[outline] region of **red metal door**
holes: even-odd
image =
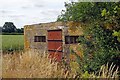
[[[52,58],[53,58],[57,61],[61,61],[62,57],[62,30],[48,30],[48,49],[49,57]]]

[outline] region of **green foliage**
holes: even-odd
[[[88,71],[85,71],[84,75],[83,73],[81,77],[84,78],[90,78],[90,73],[89,75]]]
[[[19,33],[24,33],[24,29],[23,28],[19,29],[20,28],[16,29],[16,32]]]
[[[77,62],[71,61],[70,64],[71,71],[74,73],[78,73],[80,71],[79,64]]]
[[[9,34],[13,33],[12,34],[20,33],[24,33],[24,28],[19,28],[21,29],[17,28],[16,27],[13,23],[14,22],[4,22],[6,23],[2,26],[4,27],[0,27],[0,30],[2,30],[3,34],[6,34],[11,33]]]
[[[107,12],[106,13],[106,9],[103,9],[101,15],[104,16],[105,16]]]
[[[79,42],[81,43],[83,49],[84,55],[83,60],[82,62],[78,56],[77,58],[77,62],[79,63],[80,67],[83,71],[84,72],[89,71],[87,72],[91,72],[98,71],[99,70],[101,65],[105,64],[108,62],[112,63],[113,62],[119,66],[120,54],[120,39],[119,35],[120,31],[120,2],[84,2],[72,2],[70,3],[65,3],[66,10],[65,11],[63,10],[61,15],[59,16],[57,21],[73,21],[82,22],[84,27],[82,27],[84,31],[84,36],[79,38]]]
[[[103,65],[101,66],[99,72],[98,70],[98,74],[94,73],[90,73],[87,71],[86,71],[79,77],[84,78],[96,78],[94,79],[103,78],[117,78],[115,79],[119,78],[118,71],[118,67],[115,66],[117,65],[113,65],[113,63],[109,65],[108,66],[108,62],[106,65]]]
[[[113,31],[113,36],[116,36],[118,41],[120,42],[120,29],[118,32],[114,30]]]
[[[114,3],[110,2],[112,3],[104,2],[105,3],[97,2],[73,2],[69,3],[65,3],[66,10],[62,10],[62,14],[58,17],[58,21],[84,21],[95,20],[101,18],[103,16],[105,16],[105,14],[109,15],[108,17],[112,15],[113,15],[117,14],[114,12],[119,12],[119,7],[119,3]],[[118,7],[116,7],[117,5]],[[100,15],[102,14],[102,16]]]
[[[63,14],[58,17],[58,21],[86,21],[87,19],[87,21],[94,16],[96,15],[90,11],[94,10],[93,9],[92,6],[93,8],[94,4],[89,2],[83,3],[79,3],[81,2],[77,3],[71,2],[73,3],[65,3],[66,11],[63,10],[62,13]]]
[[[3,26],[3,30],[1,31],[10,33],[12,32],[15,32],[16,30],[16,26],[11,22],[5,22],[5,24]]]
[[[80,41],[83,45],[84,52],[83,63],[81,63],[79,64],[83,67],[80,69],[83,69],[83,71],[93,72],[99,70],[100,66],[107,63],[107,62],[111,62],[109,63],[113,62],[117,64],[118,64],[120,63],[116,61],[118,60],[114,60],[114,58],[120,55],[120,50],[119,52],[120,46],[118,41],[115,42],[114,39],[116,39],[112,36],[111,36],[112,34],[113,33],[108,30],[105,30],[105,29],[98,25],[97,26],[93,28],[91,27],[89,27],[93,29],[90,29],[89,34],[92,34],[91,37],[92,35],[91,39],[88,39],[84,37],[84,39],[79,38]]]

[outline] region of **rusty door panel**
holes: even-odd
[[[62,42],[49,41],[48,44],[48,50],[55,50],[62,51]]]
[[[62,51],[62,42],[55,42],[55,49],[59,51]]]
[[[48,42],[48,50],[55,50],[55,42]]]
[[[58,61],[60,61],[62,58],[62,30],[48,30],[48,48],[49,58],[53,58],[57,60]]]
[[[48,31],[48,40],[61,40],[62,38],[62,33],[61,32],[63,31],[53,31],[55,32],[50,31],[49,33]]]

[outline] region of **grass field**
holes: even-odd
[[[12,50],[22,50],[24,47],[24,42],[23,35],[4,35],[0,35],[0,38],[2,36],[2,49],[3,51]]]

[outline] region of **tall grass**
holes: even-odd
[[[5,78],[54,78],[59,77],[64,78],[68,75],[65,75],[64,70],[65,69],[60,68],[62,67],[58,67],[58,63],[52,62],[51,64],[49,57],[48,59],[48,55],[44,53],[40,53],[39,51],[31,50],[32,51],[28,51],[24,53],[22,52],[18,54],[14,53],[13,55],[9,54],[3,55],[3,66],[2,64],[3,68],[3,73],[2,77]],[[57,69],[59,68],[59,70]]]
[[[117,66],[112,63],[109,68],[108,63],[106,65],[102,65],[100,70],[99,73],[98,77],[107,78],[118,78],[118,74],[117,76],[118,72],[118,67],[115,67]]]
[[[98,74],[94,73],[89,74],[85,74],[89,76],[86,78],[100,78],[113,79],[118,79],[119,78],[118,73],[118,68],[120,67],[115,67],[117,66],[112,63],[109,67],[108,64],[108,62],[106,65],[102,65],[100,69]],[[81,76],[84,77],[84,76],[85,75]]]
[[[64,69],[64,65],[61,64],[56,62],[51,62],[50,58],[48,58],[48,54],[46,53],[42,53],[39,51],[35,50],[31,50],[29,51],[23,52],[19,52],[19,54],[14,52],[14,54],[4,54],[2,58],[3,59],[2,62],[2,77],[5,78],[75,78],[77,75],[78,77],[77,73],[75,73],[70,70],[68,70]],[[96,75],[95,73],[90,73],[92,74],[86,73],[82,73],[84,74],[80,75],[79,74],[79,78],[118,78],[117,72],[118,74],[118,68],[115,68],[115,65],[112,64],[109,68],[108,65],[103,65],[100,70],[99,72],[100,73]]]

